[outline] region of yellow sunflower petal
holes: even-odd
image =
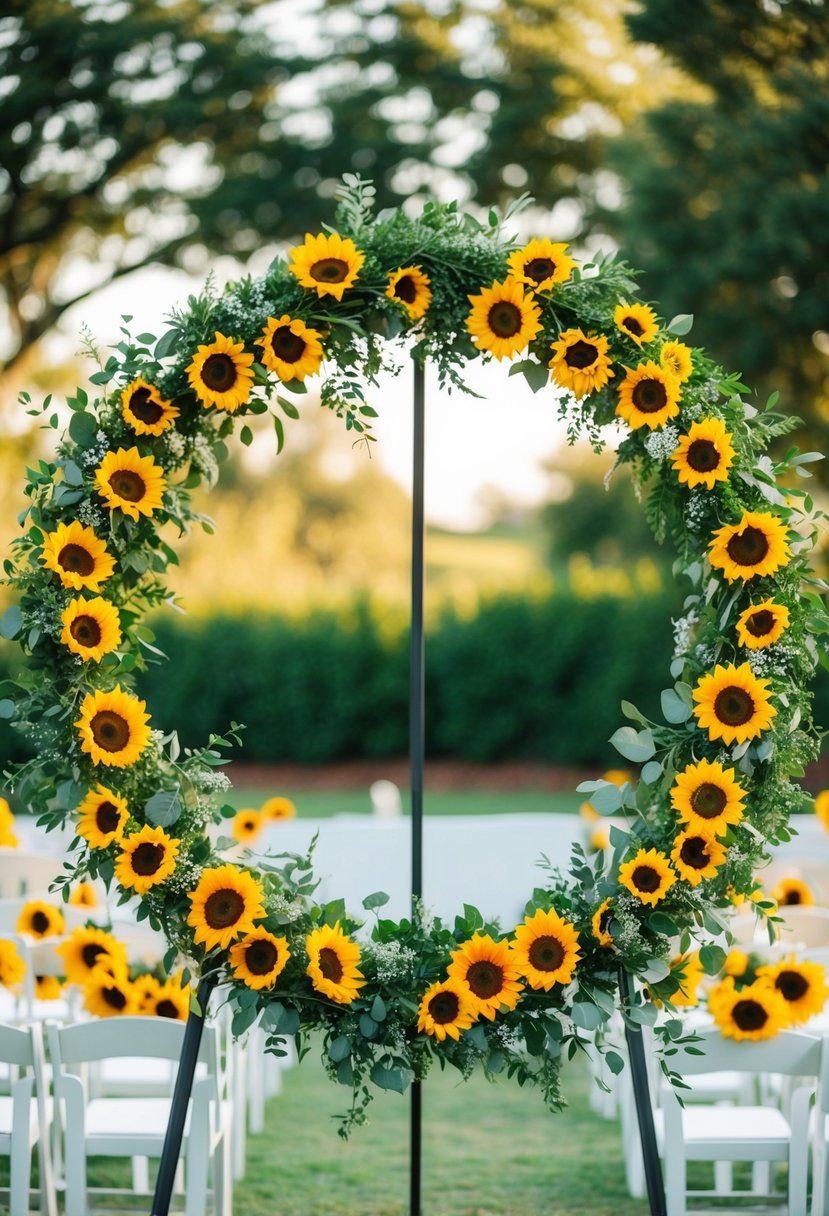
[[[344,291],[353,286],[366,257],[349,238],[343,238],[338,234],[313,234],[307,233],[303,244],[289,250],[290,261],[288,268],[302,286],[314,291],[321,297],[331,295],[338,301],[342,300]]]
[[[122,888],[143,895],[169,878],[175,870],[176,860],[180,847],[180,840],[171,837],[159,826],[144,825],[139,830],[120,842],[120,852],[115,863],[115,878]]]
[[[120,509],[124,514],[137,521],[141,515],[150,516],[162,506],[166,484],[162,468],[156,464],[151,456],[140,456],[137,447],[107,453],[95,473],[96,488],[110,510]]]
[[[540,311],[531,296],[525,295],[521,285],[513,279],[502,283],[494,282],[490,288],[484,288],[478,296],[468,296],[473,306],[466,321],[466,327],[479,350],[491,352],[496,359],[508,358],[524,350],[541,329]]]
[[[469,996],[468,990],[455,979],[431,984],[420,1001],[417,1029],[443,1042],[448,1037],[457,1041],[463,1031],[470,1028],[478,1016],[478,1012]]]
[[[711,490],[717,482],[728,480],[729,472],[735,457],[735,451],[731,443],[732,435],[726,430],[724,421],[714,416],[692,424],[687,435],[682,436],[674,453],[672,466],[677,472],[679,481],[691,488],[702,486]]]
[[[74,724],[80,733],[81,750],[87,753],[95,764],[118,767],[127,767],[135,763],[150,742],[149,716],[145,713],[145,703],[117,686],[109,692],[97,691],[86,695],[81,706],[81,716]]]
[[[194,940],[208,951],[218,947],[225,950],[233,940],[254,930],[256,920],[264,917],[263,892],[259,882],[248,872],[230,864],[204,869],[195,890],[189,893],[191,909],[186,922],[195,929]]]
[[[614,309],[614,321],[620,331],[630,338],[640,347],[650,342],[657,335],[658,327],[654,310],[646,305],[621,303]]]
[[[571,390],[579,399],[604,387],[615,373],[611,370],[611,360],[608,356],[608,339],[603,335],[585,334],[580,328],[564,330],[557,341],[550,345],[554,355],[549,364],[555,381],[562,387]]]
[[[789,610],[783,605],[777,603],[772,599],[768,598],[746,608],[739,617],[736,626],[739,644],[753,650],[765,648],[777,642],[790,624]]]
[[[99,591],[101,584],[112,575],[115,564],[114,558],[107,552],[105,543],[97,537],[93,530],[77,521],[67,524],[60,523],[55,532],[47,534],[44,540],[41,559],[44,565],[58,576],[63,586],[73,590]]]
[[[806,1023],[814,1016],[821,1013],[829,996],[825,967],[819,963],[809,960],[797,961],[793,954],[778,963],[763,965],[757,969],[757,980],[765,980],[783,997],[787,1006],[790,1024],[799,1025]]]
[[[117,649],[122,641],[119,613],[114,605],[100,597],[87,600],[78,598],[71,600],[60,617],[63,627],[60,640],[72,652],[79,655],[86,661],[100,661],[103,656]]]
[[[276,980],[284,969],[291,954],[287,940],[284,936],[278,937],[261,927],[249,934],[230,948],[230,962],[235,978],[241,981],[253,990],[259,990],[272,988]]]
[[[761,981],[736,989],[732,977],[711,989],[707,1006],[723,1036],[739,1040],[759,1041],[771,1038],[787,1025],[789,1020],[785,1001],[768,983]]]
[[[676,876],[667,857],[655,849],[646,850],[641,847],[635,857],[621,864],[619,868],[618,881],[644,904],[655,905],[663,899],[676,880]]]
[[[721,835],[743,818],[745,791],[737,779],[734,769],[725,769],[720,763],[703,760],[689,765],[676,775],[675,783],[670,793],[672,805],[691,831],[708,833],[715,836]]]
[[[679,413],[680,385],[673,375],[652,361],[639,364],[636,368],[627,370],[625,378],[619,387],[619,402],[615,412],[634,430],[645,426],[652,430],[661,427]]]
[[[687,828],[677,836],[670,856],[677,874],[695,887],[705,878],[713,878],[727,857],[726,848],[707,831],[701,831],[691,828]]]
[[[121,839],[130,814],[126,800],[102,784],[98,784],[95,789],[89,791],[78,808],[79,819],[76,829],[77,834],[85,839],[92,848],[105,848],[114,842]]]
[[[693,691],[692,698],[696,703],[693,712],[701,729],[706,730],[711,740],[721,739],[724,744],[741,743],[756,738],[770,726],[777,712],[771,703],[768,682],[755,676],[747,662],[738,667],[732,664],[716,666],[715,671],[702,677]]]
[[[540,909],[524,918],[524,922],[515,929],[513,951],[522,973],[532,988],[548,991],[556,983],[570,983],[580,958],[579,935],[574,925],[564,919],[553,909],[546,911]]]
[[[253,355],[245,352],[243,341],[235,342],[217,331],[213,342],[199,346],[186,370],[191,387],[205,408],[212,406],[232,413],[248,402],[253,384]]]
[[[16,932],[37,939],[42,939],[62,935],[65,927],[65,922],[63,914],[59,907],[46,901],[34,900],[25,903],[21,909],[16,922]]]
[[[122,392],[122,414],[125,420],[138,436],[159,436],[172,427],[180,413],[179,409],[169,401],[162,398],[155,386],[138,376]]]
[[[564,243],[555,243],[546,238],[534,238],[525,247],[510,254],[507,260],[510,277],[534,291],[545,291],[569,280],[577,264],[567,253],[568,245]]]
[[[269,318],[261,337],[257,342],[263,349],[262,361],[265,367],[272,371],[283,381],[297,380],[304,381],[306,377],[318,374],[323,358],[322,333],[305,325],[303,321],[286,314],[279,318]]]
[[[324,925],[312,931],[306,938],[306,945],[309,961],[306,971],[315,989],[324,996],[339,1004],[349,1004],[358,994],[365,981],[358,967],[360,960],[360,949],[358,944],[345,935],[338,921],[334,926]]]
[[[791,552],[788,545],[786,525],[776,516],[766,512],[745,512],[738,524],[724,526],[715,532],[709,547],[709,560],[713,568],[721,569],[727,581],[732,582],[738,579],[746,580],[763,575],[770,575],[788,564],[791,558]]]
[[[514,1009],[518,1001],[522,987],[520,968],[508,941],[497,942],[490,936],[476,933],[471,939],[461,944],[451,955],[452,962],[447,970],[448,978],[457,980],[467,991],[477,1011],[492,1021],[499,1010]]]
[[[385,295],[401,304],[405,310],[409,320],[415,322],[424,316],[428,309],[432,296],[430,285],[431,280],[422,270],[420,266],[400,267],[390,275]]]

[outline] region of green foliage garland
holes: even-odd
[[[437,1058],[467,1074],[476,1066],[539,1085],[551,1109],[559,1106],[559,1065],[605,1024],[616,1006],[619,967],[642,982],[624,1017],[651,1025],[680,983],[671,957],[701,946],[701,964],[714,974],[723,952],[710,942],[726,928],[734,896],[754,895],[761,915],[773,911],[753,876],[805,797],[792,780],[819,751],[807,690],[828,620],[808,558],[820,517],[806,491],[790,483],[816,455],[790,451],[775,464],[767,446],[795,424],[771,399],[761,410],[747,402],[741,381],[681,342],[691,318],[662,323],[637,298],[633,272],[611,257],[580,267],[549,240],[518,249],[495,212],[484,224],[450,206],[428,204],[416,220],[397,210],[373,216],[371,185],[350,178],[341,192],[336,233],[309,238],[263,276],[193,297],[161,336],[128,333],[68,404],[73,415],[52,459],[27,470],[29,504],[4,572],[20,598],[0,622],[2,636],[18,639],[27,661],[21,677],[0,687],[0,711],[35,742],[37,757],[11,773],[16,795],[50,830],[105,811],[72,844],[61,885],[99,875],[169,940],[168,966],[220,967],[237,1034],[262,1016],[270,1050],[280,1053],[285,1037],[322,1030],[326,1067],[354,1096],[342,1130],[362,1120],[371,1085],[402,1091]],[[527,920],[513,933],[466,906],[450,927],[422,910],[398,923],[382,918],[382,892],[363,900],[373,922],[364,930],[340,901],[317,904],[310,856],[229,862],[230,842],[207,831],[233,813],[223,801],[225,751],[240,741],[237,725],[199,750],[181,749],[175,731],[154,730],[129,686],[135,672],[162,658],[143,617],[170,599],[163,577],[176,558],[173,533],[210,524],[191,509],[190,490],[216,480],[238,414],[243,444],[252,439],[245,415],[270,413],[280,449],[309,375],[325,357],[322,398],[360,442],[372,442],[368,391],[404,350],[435,365],[442,381],[464,388],[464,367],[471,358],[520,354],[513,367],[566,418],[570,439],[584,433],[600,448],[603,427],[623,415],[631,425],[617,460],[630,464],[654,532],[676,546],[675,574],[688,587],[661,721],[649,722],[628,702],[613,745],[641,773],[621,786],[599,781],[584,786],[597,812],[626,819],[611,829],[611,847],[589,861],[576,846],[567,876],[551,872],[527,900]],[[660,1025],[667,1054],[683,1028],[670,1017]],[[124,800],[129,818],[110,833],[112,800]],[[50,399],[35,407],[29,411],[60,431]]]

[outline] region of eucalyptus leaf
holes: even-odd
[[[145,803],[144,810],[146,819],[155,826],[167,827],[177,822],[183,810],[180,794],[180,789],[177,785],[174,789],[161,791],[155,794]]]

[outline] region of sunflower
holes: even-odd
[[[602,947],[612,947],[614,943],[608,927],[614,913],[612,900],[608,898],[601,903],[592,916],[591,925],[592,934]]]
[[[601,824],[594,828],[590,835],[588,843],[590,849],[596,852],[610,847],[610,831],[608,826]]]
[[[284,969],[291,955],[286,937],[277,937],[261,926],[230,948],[230,961],[235,978],[242,981],[249,989],[258,990],[272,988],[276,980]]]
[[[492,1021],[498,1011],[514,1009],[521,993],[522,985],[520,967],[507,941],[496,942],[491,936],[475,933],[472,938],[460,945],[451,955],[452,962],[447,970],[448,977],[457,981],[471,999],[478,1014]]]
[[[150,742],[149,716],[145,711],[145,702],[122,690],[118,684],[110,692],[100,690],[87,694],[81,706],[81,716],[74,724],[80,734],[82,751],[90,755],[93,763],[117,767],[127,767],[135,763]]]
[[[614,311],[614,321],[619,330],[629,337],[640,347],[650,342],[658,332],[658,327],[655,311],[646,304],[618,304]]]
[[[687,435],[682,436],[674,453],[672,467],[678,472],[678,480],[690,488],[702,486],[710,490],[718,482],[727,480],[736,453],[731,443],[732,436],[726,429],[722,419],[711,417],[692,424]]]
[[[14,991],[22,981],[26,972],[26,963],[19,951],[16,944],[11,939],[0,938],[0,986]]]
[[[511,278],[535,291],[549,290],[558,284],[568,281],[577,264],[567,253],[568,245],[564,243],[555,243],[546,238],[537,238],[532,240],[525,247],[510,254],[507,261]]]
[[[132,1015],[139,1012],[137,997],[126,971],[119,969],[114,973],[97,966],[83,985],[83,1003],[86,1011],[97,1017],[110,1017],[122,1015]]]
[[[690,376],[693,369],[692,351],[686,344],[676,341],[669,341],[664,344],[660,351],[660,364],[667,370],[671,372],[680,383],[684,383]]]
[[[28,901],[22,906],[16,922],[16,932],[37,939],[43,939],[62,935],[65,928],[65,921],[62,911],[55,905],[39,900]]]
[[[780,907],[791,906],[814,906],[816,902],[815,895],[809,884],[796,876],[792,875],[781,878],[770,893],[771,897]]]
[[[180,413],[179,409],[169,401],[162,398],[155,386],[138,377],[125,388],[121,396],[123,418],[138,436],[159,436],[165,431],[173,426]]]
[[[87,660],[99,661],[104,655],[117,649],[122,640],[119,615],[115,606],[102,598],[97,597],[89,600],[78,598],[71,600],[60,617],[63,627],[60,640],[72,652]]]
[[[644,904],[654,905],[662,900],[676,880],[676,876],[672,870],[668,858],[662,853],[654,849],[647,850],[640,848],[636,856],[619,866],[618,882],[625,887]]]
[[[430,279],[422,270],[420,266],[412,266],[398,269],[389,275],[389,281],[385,296],[402,304],[411,322],[415,322],[425,315],[431,301]]]
[[[806,960],[798,962],[792,954],[778,963],[763,965],[757,969],[757,978],[768,982],[783,998],[787,1003],[790,1024],[798,1025],[808,1022],[811,1017],[821,1012],[829,996],[825,968],[819,963]]]
[[[467,318],[466,327],[479,350],[491,352],[497,360],[507,358],[523,350],[541,329],[540,311],[530,296],[526,296],[519,282],[508,279],[505,283],[494,282],[490,288],[484,288],[479,295],[468,297],[473,306]]]
[[[745,952],[739,949],[733,948],[727,954],[722,967],[722,974],[727,977],[733,977],[738,978],[744,975],[749,965],[749,955]]]
[[[60,523],[55,532],[45,535],[41,560],[47,568],[57,574],[63,586],[76,591],[84,589],[95,592],[99,591],[101,583],[110,577],[116,564],[113,557],[108,554],[105,543],[97,537],[93,530],[77,521],[68,524]]]
[[[523,923],[515,929],[513,951],[522,973],[532,988],[548,991],[556,983],[569,983],[580,959],[579,934],[573,925],[564,919],[553,909],[546,911],[539,909],[534,914],[526,916]]]
[[[184,986],[172,979],[159,986],[157,991],[151,998],[147,999],[143,1012],[162,1018],[183,1021],[187,1021],[190,1007],[191,994],[188,986]]]
[[[738,639],[741,645],[753,650],[765,648],[777,642],[790,623],[789,610],[783,605],[778,604],[772,599],[768,598],[750,606],[742,612],[736,623]]]
[[[255,343],[263,348],[262,363],[283,381],[297,380],[304,381],[306,377],[317,375],[323,358],[322,333],[305,325],[303,321],[285,314],[279,320],[270,316],[260,339]]]
[[[115,877],[122,888],[132,890],[139,895],[143,895],[169,878],[175,870],[176,858],[180,848],[180,841],[169,836],[161,826],[144,825],[139,830],[120,842],[121,850],[115,862]]]
[[[733,978],[728,978],[710,989],[708,997],[708,1009],[723,1036],[739,1040],[759,1041],[771,1038],[789,1023],[788,1009],[785,1000],[774,988],[762,981],[736,989]]]
[[[728,583],[738,579],[747,580],[757,576],[772,574],[789,563],[791,554],[787,541],[787,530],[785,525],[777,516],[764,512],[750,512],[746,511],[738,524],[724,526],[716,531],[709,545],[709,560],[712,567],[721,568]]]
[[[251,874],[230,864],[204,869],[195,890],[188,893],[192,908],[186,922],[195,929],[194,940],[208,951],[216,947],[226,949],[233,939],[253,931],[255,921],[265,915],[262,887]]]
[[[82,881],[72,886],[68,903],[73,906],[91,908],[97,907],[99,902],[95,887],[92,882]]]
[[[714,673],[702,676],[692,694],[696,703],[693,712],[701,729],[706,729],[711,740],[721,739],[725,745],[744,742],[755,738],[770,726],[777,712],[770,700],[767,681],[755,676],[747,662],[738,667],[732,664],[716,666]]]
[[[278,820],[294,818],[297,813],[295,804],[290,799],[280,796],[276,796],[265,801],[260,809],[260,813],[265,819],[274,820]]]
[[[128,959],[126,947],[111,934],[97,927],[77,927],[62,943],[54,948],[63,960],[68,982],[76,984],[84,984],[94,969],[103,966],[111,971],[122,970],[127,967]]]
[[[312,931],[306,938],[306,945],[309,961],[306,971],[318,992],[339,1004],[349,1004],[357,995],[365,981],[358,967],[360,960],[360,946],[343,933],[338,920],[334,926],[324,925]]]
[[[96,788],[88,792],[78,808],[80,818],[76,828],[76,833],[85,839],[92,848],[105,848],[117,840],[121,840],[124,828],[130,816],[130,812],[126,800],[101,783]]]
[[[678,875],[695,887],[705,878],[710,878],[715,876],[719,867],[725,862],[727,855],[725,847],[710,834],[708,829],[701,831],[688,827],[676,837],[673,850],[670,855]]]
[[[253,372],[250,368],[254,361],[254,355],[244,352],[244,341],[235,342],[216,331],[214,342],[199,346],[191,362],[186,369],[191,387],[205,408],[214,406],[232,413],[248,401],[253,383]]]
[[[669,999],[672,1005],[679,1008],[689,1008],[696,1007],[699,1003],[699,996],[698,989],[705,975],[704,970],[700,962],[698,952],[692,952],[678,956],[671,961],[671,973],[679,980],[679,988]]]
[[[723,835],[729,827],[736,824],[743,818],[745,791],[736,778],[735,769],[726,769],[720,763],[703,760],[689,765],[676,775],[675,783],[670,792],[672,805],[689,829],[695,832],[707,832],[715,836]]]
[[[136,1001],[138,1012],[142,1014],[149,1014],[153,1012],[152,1006],[163,986],[151,972],[139,976],[133,980],[133,991]]]
[[[320,298],[331,294],[340,302],[345,290],[353,286],[366,257],[351,240],[336,233],[314,235],[306,233],[304,243],[289,250],[290,263],[288,269],[303,287],[314,290]]]
[[[614,785],[620,788],[633,780],[633,774],[628,770],[613,769],[605,771],[602,775],[602,780]]]
[[[611,360],[607,357],[608,341],[604,335],[586,334],[579,328],[564,330],[557,341],[550,345],[554,355],[549,364],[557,384],[572,391],[579,399],[604,387],[615,374],[611,368]]]
[[[6,799],[0,796],[0,847],[7,848],[17,848],[19,844],[15,831],[15,817]]]
[[[53,975],[35,975],[34,979],[35,995],[36,999],[40,1001],[53,1001],[61,999],[63,992],[63,986],[59,978]]]
[[[245,808],[237,811],[230,824],[230,831],[233,839],[240,843],[252,841],[260,835],[265,825],[265,819],[261,812],[251,808]]]
[[[814,797],[814,811],[820,821],[824,827],[829,831],[829,790],[822,790]]]
[[[446,981],[433,983],[427,990],[422,999],[419,1007],[417,1029],[442,1041],[449,1037],[457,1041],[462,1031],[470,1028],[477,1018],[478,1012],[467,989],[456,980],[448,979]]]
[[[162,468],[155,463],[152,456],[140,456],[137,447],[107,453],[95,473],[96,488],[110,510],[119,509],[126,515],[137,521],[141,515],[150,516],[161,506],[166,485]]]
[[[633,430],[646,426],[652,430],[660,427],[679,413],[680,385],[673,375],[652,361],[639,364],[635,369],[627,369],[625,378],[619,388],[619,402],[616,408],[616,414],[625,420]]]

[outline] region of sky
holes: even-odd
[[[564,424],[557,420],[555,389],[549,388],[534,396],[521,376],[509,378],[509,363],[469,366],[469,384],[482,398],[440,391],[435,377],[427,373],[425,444],[425,507],[429,523],[458,530],[475,530],[490,522],[486,504],[494,492],[519,507],[536,505],[556,492],[556,483],[542,466],[565,442]],[[51,361],[69,357],[77,347],[81,325],[88,326],[102,346],[118,341],[121,314],[132,315],[131,333],[162,332],[164,316],[201,285],[202,280],[173,269],[154,267],[115,281],[68,312],[46,346]],[[369,398],[379,415],[372,426],[378,441],[372,445],[372,459],[409,491],[411,487],[412,449],[412,376],[408,368],[397,378],[387,377]],[[363,445],[352,451],[351,440],[343,427],[342,459],[332,454],[332,474],[347,477],[349,464],[366,458]],[[261,465],[270,458],[273,440],[263,438],[259,449],[252,452],[251,459]],[[299,398],[301,412],[309,407]]]

